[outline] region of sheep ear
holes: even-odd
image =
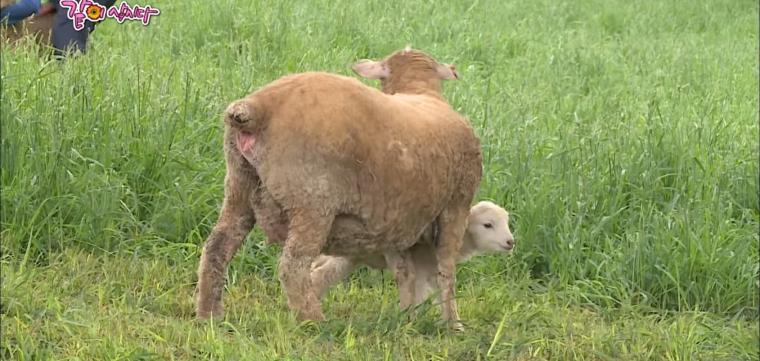
[[[383,79],[389,77],[390,73],[388,68],[385,63],[377,61],[367,60],[366,59],[358,62],[352,66],[352,70],[359,75],[366,78],[371,79]]]
[[[438,64],[437,68],[436,70],[441,79],[448,80],[454,80],[458,79],[458,75],[453,64]]]

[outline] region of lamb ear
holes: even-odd
[[[365,59],[356,63],[352,66],[352,70],[357,74],[363,77],[370,79],[383,79],[389,77],[390,73],[388,68],[385,63],[378,61],[374,61]]]
[[[453,64],[438,64],[436,70],[440,78],[446,80],[454,80],[458,79],[458,75]]]

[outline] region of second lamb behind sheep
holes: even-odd
[[[463,262],[474,256],[488,253],[503,252],[509,252],[513,249],[515,242],[508,223],[509,213],[501,207],[491,202],[482,201],[471,208],[467,226],[457,261],[459,263]],[[318,297],[322,297],[329,288],[346,277],[359,266],[364,265],[378,269],[388,268],[386,262],[382,254],[357,257],[345,257],[321,255],[313,262],[311,274],[312,284]],[[414,295],[407,295],[414,300],[414,305],[422,303],[437,289],[436,282],[437,269],[433,241],[433,227],[428,227],[418,243],[411,248],[412,257],[415,269],[415,282]]]

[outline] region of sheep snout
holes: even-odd
[[[515,242],[514,237],[510,235],[506,239],[504,249],[508,251],[510,251],[514,248],[515,244]]]

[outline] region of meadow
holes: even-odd
[[[157,0],[147,3],[162,10],[148,26],[107,20],[93,32],[88,54],[63,61],[49,60],[29,41],[14,49],[4,46],[0,58],[1,244],[0,359],[18,360],[757,360],[760,342],[758,261],[760,218],[758,151],[758,2],[746,0],[628,2],[623,0],[533,1],[496,0],[452,1],[407,0],[223,1],[214,2]],[[490,199],[510,210],[517,244],[513,254],[480,257],[458,267],[457,281],[460,312],[467,330],[463,333],[449,332],[439,324],[439,308],[429,302],[410,313],[398,311],[395,285],[389,273],[361,269],[327,295],[323,303],[327,322],[298,324],[288,310],[276,273],[280,249],[268,246],[257,228],[231,263],[224,297],[227,315],[213,323],[196,322],[192,297],[201,247],[216,220],[223,195],[222,112],[230,102],[285,74],[316,69],[355,77],[349,65],[362,58],[378,59],[409,44],[457,67],[461,79],[444,83],[444,95],[473,125],[482,142],[484,176],[476,199]]]

